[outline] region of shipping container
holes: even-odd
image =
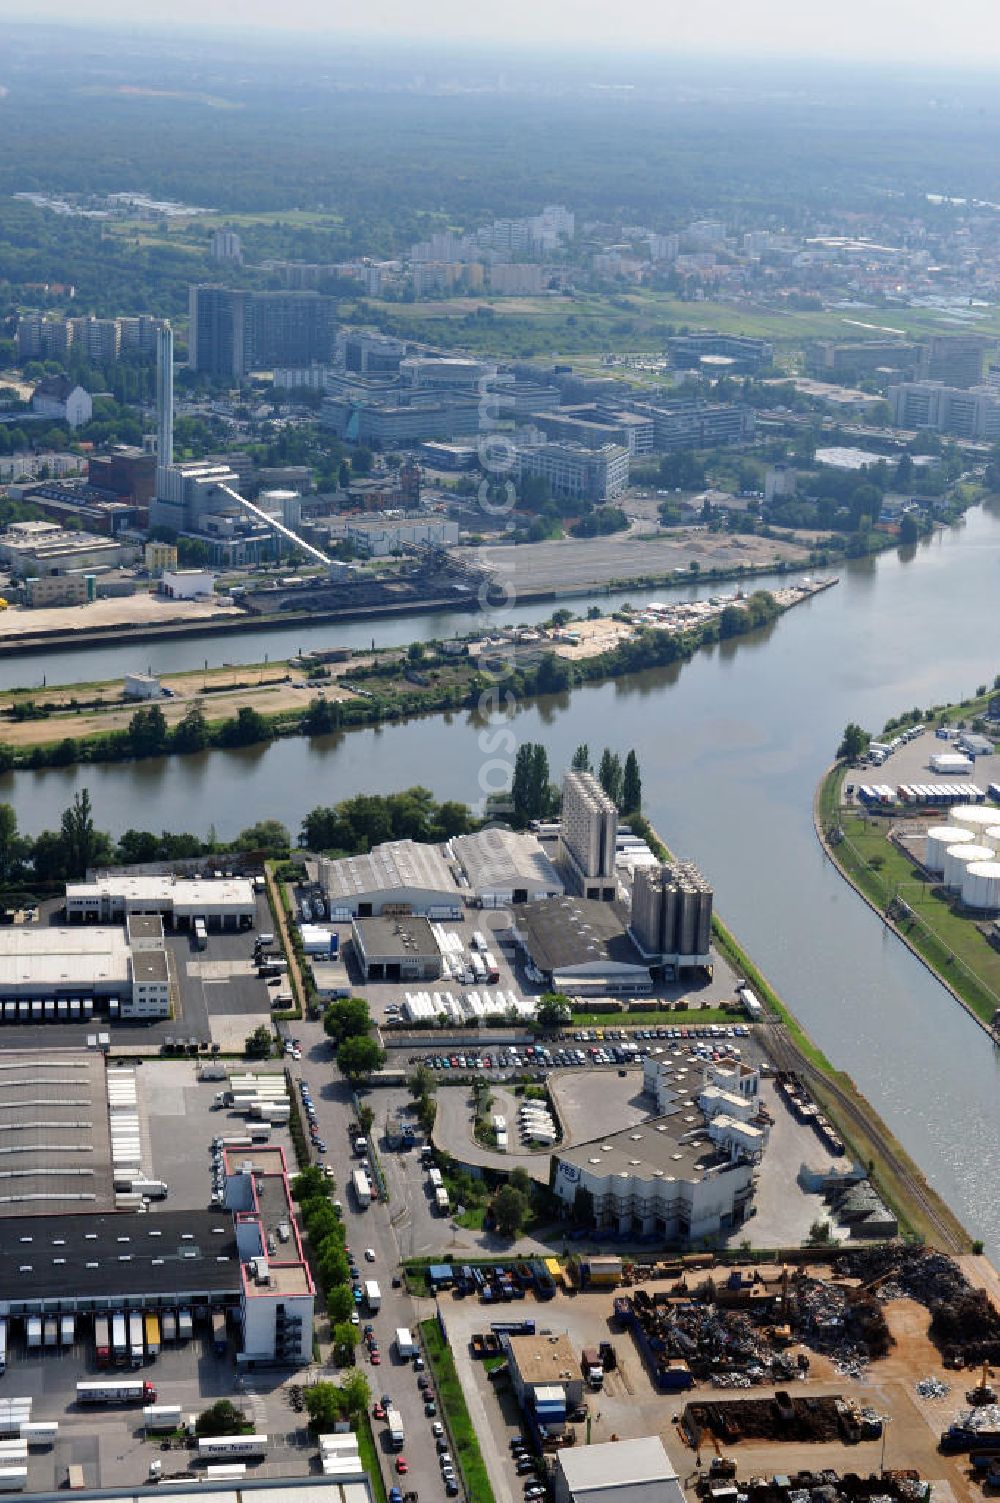
[[[160,1321],[157,1315],[150,1313],[144,1316],[144,1330],[147,1353],[152,1358],[159,1354],[161,1347],[161,1332]]]
[[[110,1363],[111,1358],[110,1341],[110,1319],[106,1316],[96,1316],[94,1322],[95,1353],[97,1366],[101,1368],[107,1367]]]

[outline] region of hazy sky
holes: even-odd
[[[918,58],[947,66],[956,63],[1000,64],[1000,3],[996,0],[836,0],[714,0],[696,5],[687,0],[542,0],[426,0],[418,8],[409,0],[270,0],[134,0],[85,0],[81,6],[66,0],[9,0],[0,7],[8,16],[41,21],[66,18],[77,25],[106,22],[261,27],[405,39],[503,42],[506,49],[560,43],[570,49],[595,47],[646,53],[653,48],[679,52],[851,57],[889,63]]]

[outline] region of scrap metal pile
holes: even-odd
[[[853,1473],[842,1475],[831,1469],[814,1472],[796,1472],[786,1479],[764,1478],[751,1478],[739,1484],[739,1494],[747,1493],[749,1503],[912,1503],[926,1497],[926,1484],[921,1481],[918,1473],[912,1470],[885,1472],[880,1475],[861,1476]]]
[[[685,1408],[682,1424],[693,1445],[700,1445],[704,1437],[710,1436],[726,1445],[741,1441],[832,1442],[877,1438],[882,1432],[882,1419],[875,1411],[861,1408],[841,1396],[793,1397],[779,1390],[773,1398],[750,1398],[691,1403]]]
[[[970,1285],[961,1269],[951,1258],[936,1252],[889,1244],[851,1250],[837,1260],[837,1271],[861,1279],[865,1287],[882,1300],[907,1296],[925,1306],[931,1313],[930,1334],[950,1366],[974,1365],[1000,1362],[1000,1315],[985,1292]]]

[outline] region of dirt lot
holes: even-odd
[[[890,1417],[885,1438],[885,1467],[915,1467],[928,1480],[946,1484],[956,1499],[979,1497],[981,1489],[971,1481],[965,1458],[943,1456],[936,1451],[939,1432],[963,1403],[965,1378],[943,1372],[938,1352],[927,1336],[928,1311],[911,1300],[896,1300],[886,1305],[887,1318],[896,1343],[888,1357],[872,1366],[861,1380],[840,1375],[826,1358],[812,1353],[810,1377],[793,1385],[794,1397],[842,1395]],[[714,1398],[740,1399],[741,1394],[700,1385],[685,1395],[661,1396],[653,1388],[632,1337],[610,1328],[612,1297],[607,1292],[561,1296],[542,1306],[529,1298],[517,1313],[535,1317],[546,1330],[567,1332],[575,1350],[611,1338],[618,1356],[618,1370],[607,1377],[603,1392],[589,1399],[590,1439],[594,1442],[659,1434],[692,1497],[696,1456],[677,1423],[687,1401]],[[471,1333],[489,1328],[489,1309],[474,1300],[445,1296],[440,1299],[455,1358],[500,1503],[510,1503],[517,1485],[508,1460],[509,1438],[519,1425],[511,1397],[502,1400],[468,1351]],[[739,1478],[828,1467],[865,1474],[879,1470],[883,1442],[876,1440],[853,1444],[738,1443],[725,1448],[737,1459]],[[947,1398],[927,1401],[915,1393],[916,1381],[929,1375],[956,1379]],[[772,1397],[775,1388],[764,1385],[749,1390],[747,1397]],[[715,1453],[706,1436],[702,1453],[703,1464]]]
[[[118,625],[163,625],[171,622],[199,620],[243,614],[238,608],[215,600],[201,601],[172,600],[143,593],[124,597],[91,602],[84,605],[30,609],[13,606],[0,614],[0,638],[13,638],[58,631],[95,629]]]
[[[708,533],[696,527],[655,535],[625,535],[587,540],[562,539],[518,546],[511,557],[504,555],[504,578],[522,591],[548,589],[570,591],[651,577],[662,578],[677,570],[685,574],[694,560],[702,571],[744,567],[764,570],[777,559],[805,563],[806,549],[795,545],[765,539]]]

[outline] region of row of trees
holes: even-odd
[[[547,750],[541,743],[525,742],[520,744],[516,753],[511,792],[512,817],[515,823],[523,826],[534,820],[544,820],[559,812],[560,792],[551,782]],[[630,750],[623,763],[618,753],[605,748],[600,759],[597,776],[602,788],[621,813],[637,812],[641,808],[642,785],[638,759],[634,750]],[[576,749],[572,761],[573,770],[595,773],[588,745],[582,742]]]
[[[342,1361],[351,1361],[358,1341],[358,1328],[353,1325],[350,1318],[355,1306],[350,1283],[350,1263],[347,1255],[344,1223],[335,1211],[331,1201],[332,1183],[315,1164],[302,1171],[293,1181],[292,1189],[309,1242],[311,1266],[317,1283],[325,1299],[334,1347]],[[366,1392],[363,1403],[367,1406],[368,1396]]]
[[[367,1001],[359,996],[334,1001],[324,1012],[324,1030],[334,1043],[338,1068],[345,1077],[354,1083],[362,1082],[384,1066],[386,1053],[371,1035],[372,1021]]]
[[[604,792],[614,802],[620,814],[637,812],[641,809],[642,793],[642,782],[638,759],[634,749],[629,751],[623,764],[619,754],[606,747],[602,753],[596,775]],[[594,773],[588,743],[581,743],[575,750],[571,766],[574,770]]]
[[[381,842],[404,839],[428,842],[443,841],[475,828],[469,807],[453,799],[438,803],[428,789],[415,786],[396,794],[360,794],[331,806],[316,806],[302,821],[302,841],[310,850],[351,854],[365,852]]]

